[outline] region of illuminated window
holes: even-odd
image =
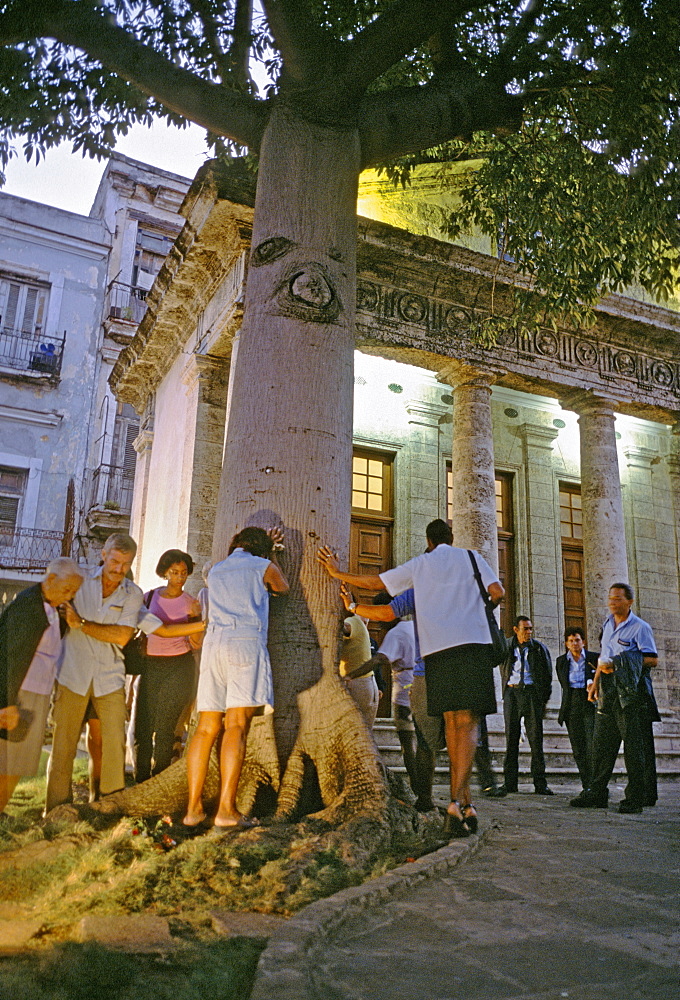
[[[566,539],[575,539],[579,540],[583,539],[582,508],[581,495],[577,488],[571,489],[561,485],[559,494],[560,510],[560,520],[561,538]]]
[[[355,454],[353,458],[352,497],[352,507],[356,509],[371,512],[382,512],[386,509],[387,490],[386,463],[380,459],[365,457]]]

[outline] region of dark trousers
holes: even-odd
[[[135,719],[135,776],[138,783],[166,769],[171,764],[174,742],[174,732],[181,714],[194,697],[196,671],[194,653],[188,652],[182,655],[168,657],[148,656],[144,674],[140,678]]]
[[[644,758],[644,792],[645,802],[652,804],[656,803],[658,796],[657,781],[656,752],[654,739],[653,722],[658,716],[656,712],[647,702],[642,695],[642,702],[640,713],[640,724]]]
[[[487,727],[486,716],[482,716],[479,721],[478,738],[474,761],[478,777],[480,788],[485,789],[496,787],[496,782],[492,764],[492,759],[489,746],[488,728]]]
[[[574,758],[584,790],[589,788],[592,776],[592,758],[593,738],[595,719],[595,704],[588,701],[587,689],[575,688],[570,691],[569,710],[565,720]]]
[[[606,796],[607,787],[615,766],[618,753],[623,739],[624,757],[628,781],[625,793],[625,799],[638,807],[644,804],[644,775],[645,763],[642,734],[640,723],[640,707],[637,700],[623,709],[617,701],[607,712],[597,711],[594,725],[592,767],[593,773],[590,789],[596,796]]]
[[[532,685],[527,685],[522,688],[507,686],[504,695],[504,716],[506,739],[506,752],[504,764],[504,775],[505,785],[508,790],[515,790],[518,784],[519,764],[519,743],[521,732],[521,719],[524,718],[526,733],[531,750],[531,772],[534,785],[537,790],[542,790],[547,786],[545,762],[543,750],[543,715],[544,705],[539,700]]]

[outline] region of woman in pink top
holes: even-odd
[[[171,764],[175,730],[180,717],[195,696],[196,667],[191,644],[187,637],[166,638],[150,633],[147,643],[147,664],[139,685],[135,723],[136,782],[141,782],[162,771]],[[200,620],[201,612],[199,603],[182,589],[194,566],[191,556],[175,548],[163,553],[156,568],[157,575],[165,579],[167,583],[145,595],[145,602],[151,612],[168,625]]]

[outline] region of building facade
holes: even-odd
[[[91,405],[97,378],[97,352],[110,246],[109,234],[101,220],[81,216],[0,193],[0,597],[4,603],[39,576],[50,559],[73,550],[89,448]]]
[[[564,625],[583,624],[595,649],[610,582],[628,579],[637,591],[637,611],[653,624],[661,658],[654,682],[661,705],[670,712],[680,705],[679,588],[680,464],[678,460],[680,375],[676,351],[680,314],[632,294],[609,297],[598,309],[596,327],[586,331],[540,329],[531,335],[504,334],[492,349],[480,347],[470,331],[509,292],[516,277],[510,264],[498,260],[482,239],[455,246],[444,238],[446,215],[455,196],[455,168],[448,177],[441,167],[420,167],[410,192],[395,190],[370,173],[361,179],[359,226],[351,563],[355,571],[374,572],[422,552],[425,526],[436,515],[452,521],[455,543],[479,549],[499,569],[506,588],[505,625],[518,611],[532,616],[539,637],[558,655]],[[136,334],[113,368],[111,383],[117,398],[141,413],[131,531],[141,543],[138,570],[143,587],[152,584],[155,560],[170,545],[188,549],[198,562],[209,558],[228,413],[230,364],[237,344],[252,218],[252,198],[231,175],[208,166],[199,173],[182,206],[185,226],[147,299],[148,309]]]

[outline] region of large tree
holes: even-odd
[[[275,734],[256,727],[246,791],[251,800],[258,786],[278,791],[280,812],[292,813],[313,803],[315,789],[331,812],[352,811],[383,795],[380,773],[372,747],[335,675],[339,623],[337,593],[313,561],[320,541],[347,553],[349,532],[356,198],[359,173],[367,166],[385,165],[399,181],[419,159],[482,157],[482,167],[470,174],[459,217],[451,220],[451,232],[472,224],[501,239],[541,299],[525,296],[518,306],[530,310],[536,306],[583,321],[598,296],[634,280],[658,297],[669,293],[673,282],[680,183],[677,170],[680,18],[675,0],[265,0],[255,17],[249,0],[0,0],[0,118],[6,129],[5,155],[15,136],[22,136],[28,155],[66,138],[93,155],[105,154],[132,122],[162,116],[173,122],[190,120],[204,126],[217,150],[247,148],[257,157],[257,193],[244,319],[235,369],[215,549],[221,555],[233,530],[247,523],[283,524],[292,594],[275,619],[271,638],[277,701]],[[248,70],[252,58],[264,60],[272,84],[264,97],[256,95]]]

